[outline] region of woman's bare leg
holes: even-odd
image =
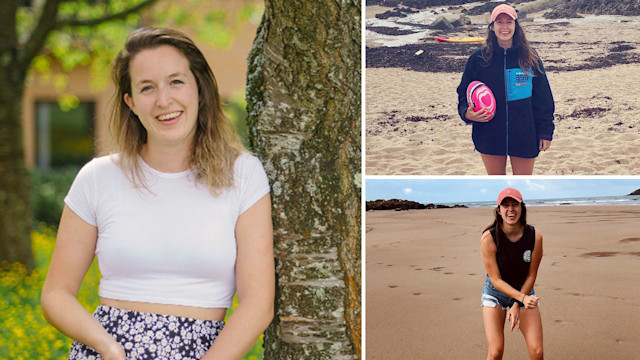
[[[510,157],[511,166],[513,171],[513,175],[532,175],[533,170],[536,158],[522,158],[511,156]]]
[[[538,306],[537,307],[533,309],[524,309],[520,310],[520,329],[525,339],[529,354],[530,359],[543,360],[543,335],[541,318]]]
[[[506,314],[506,311],[499,307],[490,307],[482,306],[485,331],[488,345],[488,351],[487,360],[502,359],[504,348],[504,326]]]
[[[482,160],[486,169],[488,175],[506,175],[506,171],[507,157],[505,156],[499,156],[493,155],[481,154]]]

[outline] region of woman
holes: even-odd
[[[538,304],[540,299],[536,295],[533,287],[536,280],[539,265],[543,254],[541,233],[526,222],[526,209],[522,196],[518,190],[506,187],[498,196],[497,207],[494,211],[495,220],[482,234],[481,242],[483,263],[487,272],[482,295],[483,318],[488,345],[488,359],[502,359],[504,344],[504,331],[505,318],[511,322],[511,331],[519,329],[524,336],[528,349],[530,359],[543,359],[543,345],[542,326]]]
[[[475,148],[480,153],[488,175],[506,175],[507,156],[509,157],[514,175],[531,175],[539,151],[546,151],[550,146],[554,128],[553,120],[554,104],[552,95],[542,62],[527,40],[523,31],[519,24],[516,11],[510,6],[504,4],[496,7],[492,13],[487,36],[483,46],[470,56],[457,91],[459,101],[458,106],[459,114],[465,122],[473,125],[472,136]],[[480,81],[486,84],[494,94],[497,105],[494,118],[484,109],[474,112],[472,104],[467,103],[466,90],[471,81]]]
[[[244,150],[230,121],[223,115],[215,78],[204,57],[192,41],[182,33],[170,29],[144,28],[132,32],[115,61],[113,74],[117,90],[112,122],[114,141],[119,154],[93,159],[79,172],[66,198],[55,249],[42,295],[42,309],[47,321],[75,340],[68,359],[102,358],[107,359],[239,359],[248,351],[273,318],[274,271],[269,185],[261,162]],[[98,258],[102,278],[99,287],[100,305],[92,316],[76,301],[76,293],[95,254]],[[239,304],[226,324],[222,321],[237,288]]]

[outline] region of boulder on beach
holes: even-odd
[[[454,28],[452,24],[446,17],[442,16],[441,16],[429,25],[429,28],[433,29],[442,30],[450,30]]]
[[[387,19],[393,17],[403,18],[407,16],[406,14],[400,11],[393,9],[395,10],[390,10],[380,14],[376,14],[375,17],[379,19]]]
[[[629,196],[635,196],[640,195],[640,189],[638,189],[629,194]]]
[[[612,15],[635,16],[640,15],[640,0],[613,0],[609,1],[595,0],[578,0],[563,2],[554,8],[552,12],[566,11],[570,14],[575,13],[601,15]]]
[[[583,18],[582,16],[578,14],[575,8],[559,8],[548,12],[543,15],[544,18],[549,19],[572,18]]]
[[[471,20],[468,16],[462,15],[461,14],[457,21],[463,26],[466,25],[471,25]]]

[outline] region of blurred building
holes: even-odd
[[[58,93],[50,81],[43,81],[38,73],[33,72],[26,87],[22,104],[23,131],[26,161],[28,168],[38,167],[44,170],[70,165],[81,165],[93,157],[110,153],[111,139],[108,125],[114,89],[112,84],[99,91],[94,91],[90,88],[89,67],[78,67],[70,72],[67,90],[79,97],[80,105],[72,110],[65,112],[60,109],[57,100]],[[216,77],[222,99],[226,99],[235,94],[243,93],[246,81],[247,59],[259,24],[259,20],[244,23],[235,33],[234,39],[230,47],[222,49],[204,45],[188,30],[180,29],[193,38],[205,55]],[[246,2],[229,2],[221,0],[207,1],[208,6],[221,8],[233,12],[237,10],[238,5]],[[54,65],[52,71],[62,72],[59,65]],[[153,24],[150,20],[143,17],[144,25]],[[253,3],[262,3],[262,1],[252,0]]]

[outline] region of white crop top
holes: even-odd
[[[235,187],[227,189],[215,198],[206,185],[196,181],[192,170],[176,173],[161,173],[140,160],[148,190],[134,187],[115,162],[118,155],[106,156],[93,159],[80,170],[65,199],[67,206],[85,221],[99,229],[95,252],[102,277],[99,287],[99,296],[106,298],[131,301],[213,308],[229,308],[236,288],[235,279],[236,245],[235,230],[238,217],[269,191],[269,185],[262,163],[254,156],[243,152],[234,163]]]

